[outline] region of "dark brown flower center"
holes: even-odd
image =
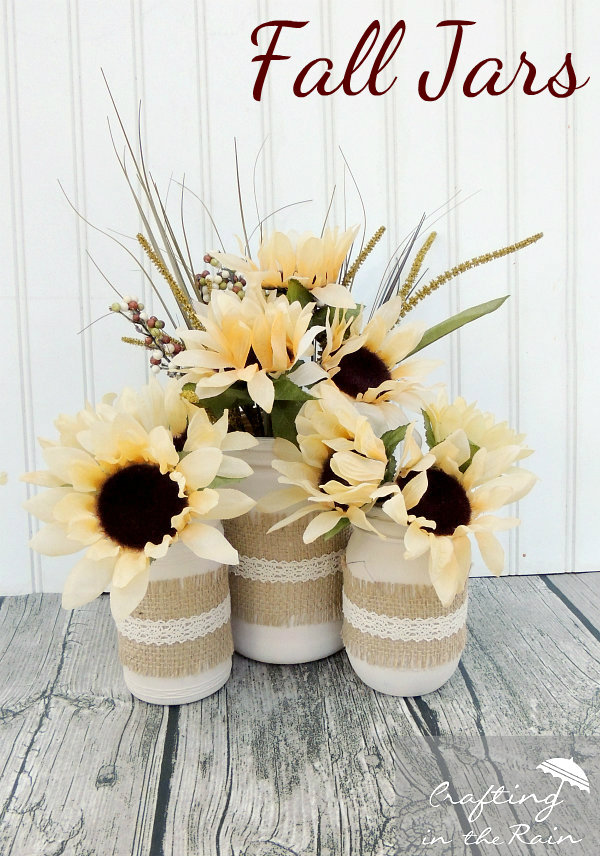
[[[341,391],[354,398],[372,388],[376,388],[382,383],[391,379],[390,371],[382,359],[375,353],[366,347],[361,347],[357,351],[344,355],[339,363],[339,371],[334,375],[333,380],[336,385]]]
[[[436,535],[452,535],[459,525],[468,525],[471,517],[471,508],[466,492],[460,483],[452,476],[437,468],[427,469],[428,486],[425,493],[417,505],[407,511],[412,514],[437,522],[435,530],[425,527],[426,531],[434,531]],[[398,485],[402,488],[418,474],[413,472],[406,477],[397,479]]]
[[[331,466],[331,460],[332,456],[330,455],[324,464],[319,479],[319,485],[320,489],[324,485],[333,480],[343,485],[348,485],[348,482],[334,473]],[[336,503],[337,507],[347,511],[348,506],[344,504]]]
[[[187,439],[187,435],[188,427],[186,426],[183,432],[173,437],[173,444],[177,452],[182,452],[184,446]]]
[[[181,512],[187,505],[187,498],[178,496],[178,485],[166,474],[161,474],[159,467],[153,464],[133,464],[118,471],[107,479],[97,496],[97,512],[100,523],[106,535],[123,547],[141,551],[146,543],[160,544],[165,534],[175,535],[175,531],[171,524],[171,518]]]

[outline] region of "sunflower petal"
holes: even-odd
[[[84,557],[73,567],[65,582],[62,595],[62,604],[63,608],[70,610],[92,601],[106,590],[110,585],[115,564],[115,558],[105,558],[98,560],[94,560]]]
[[[191,551],[200,557],[225,564],[238,564],[239,559],[237,551],[217,528],[208,524],[194,522],[187,526],[180,534],[181,539]]]
[[[123,620],[135,610],[142,600],[146,593],[148,585],[149,575],[148,565],[133,577],[129,583],[122,587],[112,587],[110,595],[110,603],[112,615],[117,623]]]

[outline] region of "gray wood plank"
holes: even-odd
[[[418,712],[422,728],[439,734],[532,735],[600,735],[600,641],[592,635],[567,606],[537,577],[508,578],[471,580],[468,623],[469,637],[459,670],[447,685],[412,705]]]
[[[5,856],[33,853],[45,856],[96,854],[145,854],[149,853],[167,718],[165,709],[134,702],[123,684],[116,654],[116,637],[105,598],[72,613],[61,612],[58,598],[47,595],[5,599],[6,621],[1,627],[12,630],[10,645],[5,643],[0,668],[7,679],[0,691],[2,710],[30,711],[17,732],[13,724],[18,715],[0,723],[3,751],[6,755],[0,786],[0,852]]]
[[[586,628],[600,637],[600,572],[588,572],[579,574],[565,574],[547,575],[542,578],[547,587],[557,595],[574,613],[580,620],[585,619],[588,623]]]
[[[232,679],[218,696],[180,709],[179,743],[171,780],[165,835],[165,853],[190,854],[234,854],[242,856],[283,856],[287,854],[387,854],[386,833],[397,821],[408,794],[430,794],[429,780],[439,781],[440,772],[435,755],[416,732],[415,725],[402,700],[375,695],[353,673],[343,653],[318,663],[292,667],[265,666],[236,656]],[[196,708],[201,707],[200,724]]]

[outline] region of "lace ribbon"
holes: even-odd
[[[361,632],[382,638],[405,642],[433,641],[449,637],[459,632],[464,626],[466,622],[468,601],[466,597],[462,605],[454,612],[446,615],[433,618],[399,618],[373,612],[358,606],[343,593],[343,611],[345,619],[355,628]]]
[[[239,555],[239,565],[230,567],[230,571],[236,575],[244,578],[261,582],[284,583],[294,583],[320,579],[341,571],[342,567],[342,558],[345,553],[345,548],[336,552],[325,554],[321,556],[298,561],[287,561],[273,560],[257,557]]]
[[[146,645],[170,645],[194,640],[214,632],[224,625],[230,619],[231,611],[230,594],[224,600],[210,611],[189,617],[176,619],[162,620],[152,620],[129,617],[116,625],[119,633],[134,642]]]

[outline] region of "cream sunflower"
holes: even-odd
[[[323,329],[317,326],[309,327],[313,315],[310,304],[303,308],[299,302],[289,303],[285,295],[266,295],[259,286],[249,287],[243,299],[228,291],[220,291],[213,296],[202,321],[205,330],[179,331],[187,348],[170,363],[185,373],[184,381],[196,382],[196,393],[200,399],[215,397],[237,382],[245,384],[252,400],[267,414],[272,411],[275,394],[273,380],[292,369],[298,360],[312,351],[314,338]]]
[[[344,524],[351,523],[359,528],[375,531],[366,514],[378,499],[400,491],[395,484],[383,484],[388,461],[385,445],[375,434],[367,418],[360,415],[348,400],[332,387],[323,387],[322,398],[305,402],[296,420],[299,448],[290,442],[282,439],[275,439],[273,467],[280,473],[279,482],[290,487],[273,492],[259,502],[262,511],[276,511],[302,504],[284,519],[272,527],[272,531],[310,514],[315,515],[305,530],[304,541],[308,543]]]
[[[503,506],[521,498],[532,488],[537,478],[531,473],[512,466],[522,453],[522,445],[510,444],[493,449],[479,448],[473,455],[468,436],[462,428],[458,428],[432,448],[420,461],[416,454],[399,473],[396,483],[402,490],[383,504],[383,511],[407,530],[404,537],[405,559],[415,558],[429,552],[429,571],[431,582],[443,604],[447,606],[464,587],[470,570],[471,558],[470,535],[474,535],[486,566],[497,576],[502,572],[504,561],[503,549],[493,532],[518,526],[519,519],[497,517],[493,513]]]
[[[438,394],[436,400],[427,404],[425,412],[431,432],[431,437],[435,443],[439,443],[458,428],[462,428],[467,435],[472,446],[481,447],[492,450],[509,445],[518,445],[522,448],[516,460],[521,460],[534,452],[524,445],[525,435],[513,431],[506,422],[496,423],[495,418],[492,414],[479,410],[475,404],[468,404],[463,397],[459,397],[449,404],[446,390],[442,389]]]
[[[330,306],[354,308],[356,304],[347,288],[337,282],[342,265],[360,228],[356,226],[342,232],[338,227],[325,230],[322,236],[318,237],[308,232],[302,234],[274,232],[261,243],[258,252],[258,265],[250,259],[216,252],[212,255],[223,265],[244,275],[246,281],[266,287],[285,288],[292,279],[298,281],[313,294],[315,298]]]
[[[326,323],[326,340],[320,360],[321,366],[339,390],[355,401],[389,410],[390,403],[418,410],[423,404],[425,391],[422,382],[425,377],[439,363],[428,360],[405,360],[421,339],[424,331],[424,324],[404,324],[396,328],[402,305],[401,298],[394,298],[381,306],[370,321],[362,328],[362,314],[354,318],[347,318],[339,310]]]
[[[22,480],[50,488],[27,502],[24,506],[47,524],[31,541],[31,547],[47,555],[73,554],[85,548],[85,555],[72,569],[63,591],[63,607],[70,609],[90,601],[110,587],[112,613],[120,621],[138,605],[147,590],[149,562],[165,555],[171,544],[180,539],[198,556],[224,563],[237,563],[237,552],[211,522],[244,514],[255,502],[237,490],[221,487],[223,480],[243,478],[253,472],[245,462],[224,453],[250,447],[257,441],[244,433],[227,434],[227,413],[213,425],[205,411],[197,408],[189,420],[181,455],[176,449],[172,432],[160,424],[148,430],[138,419],[105,403],[96,413],[90,407],[83,411],[86,427],[77,434],[74,442],[63,442],[42,448],[48,470],[24,475]]]

